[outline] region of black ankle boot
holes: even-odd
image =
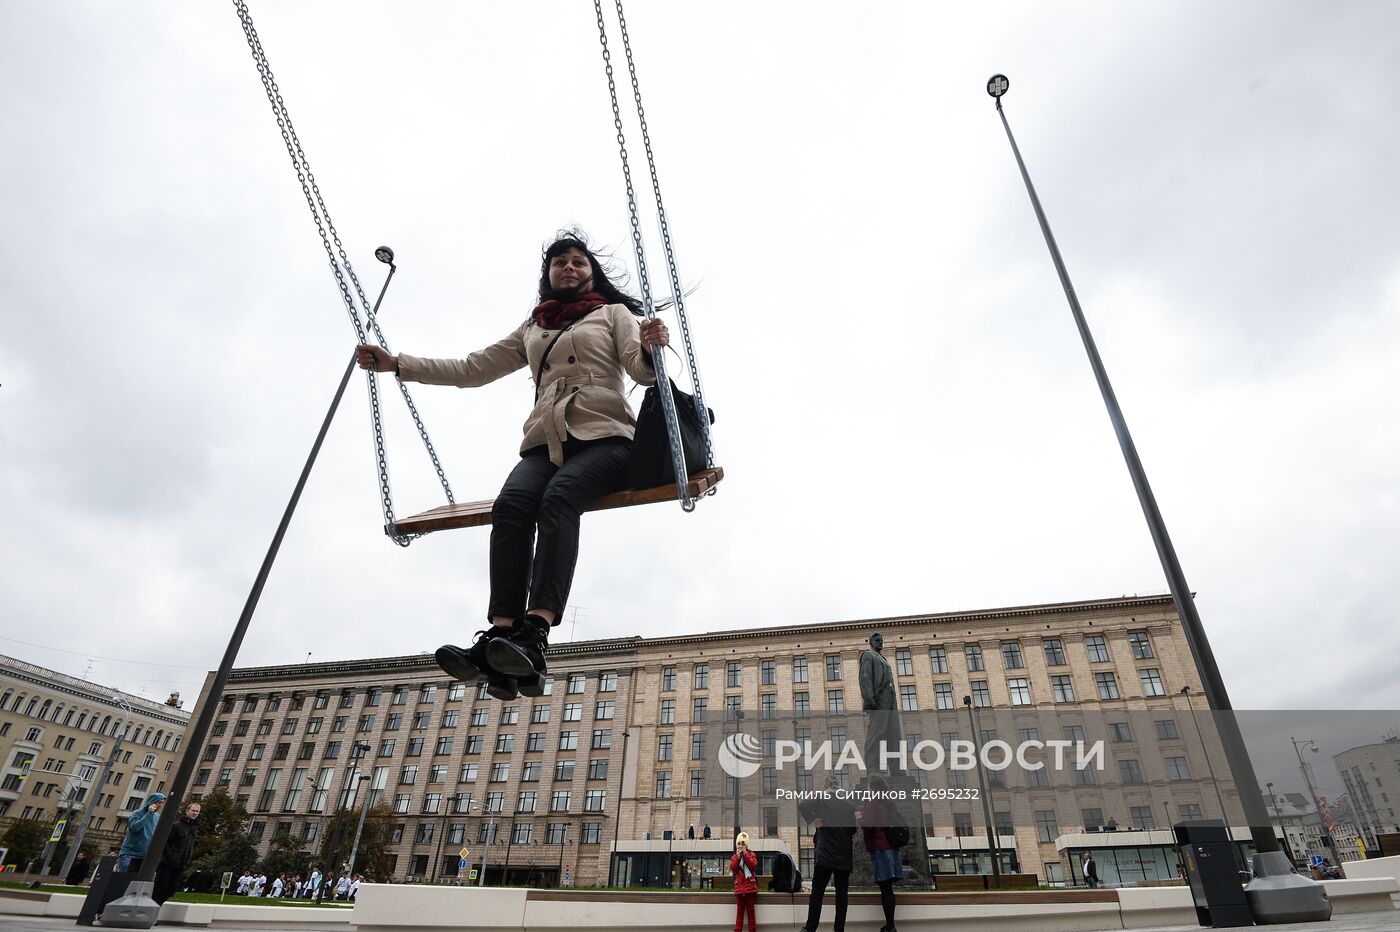
[[[472,682],[489,678],[493,671],[486,657],[486,646],[492,639],[509,636],[514,629],[510,627],[492,625],[487,629],[477,632],[476,639],[472,646],[466,649],[452,645],[444,645],[435,652],[435,658],[438,665],[444,672],[455,679],[465,682]]]
[[[504,702],[510,702],[516,700],[519,696],[519,682],[516,677],[492,672],[486,690],[492,697]]]
[[[540,617],[527,614],[512,631],[508,638],[495,638],[488,643],[485,650],[486,659],[492,668],[499,673],[519,677],[526,677],[536,674],[543,675],[547,670],[544,656],[550,624]]]

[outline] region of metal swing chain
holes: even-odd
[[[631,231],[645,316],[649,320],[655,319],[656,313],[651,293],[635,193],[631,173],[601,1],[594,0],[595,11],[617,139],[626,188]],[[661,400],[678,492],[678,498],[684,511],[693,511],[696,503],[689,490],[684,452],[680,440],[680,431],[673,393],[669,389],[669,381],[665,369],[663,351],[653,350],[653,360],[658,395]]]
[[[693,388],[696,411],[701,426],[707,467],[713,468],[715,464],[710,424],[684,302],[684,293],[661,191],[654,153],[650,140],[634,58],[631,48],[622,0],[615,0],[622,42],[627,63],[656,205],[658,220],[676,309]],[[711,488],[706,494],[713,495],[718,488]]]
[[[369,342],[345,278],[347,272],[366,314],[366,319],[381,347],[388,351],[388,345],[329,214],[297,135],[244,0],[233,0],[258,72],[320,237],[348,315],[360,344]],[[381,505],[390,536],[399,546],[406,546],[420,534],[406,535],[398,533],[393,509],[383,428],[383,421],[375,374],[370,371],[367,381],[380,486]],[[400,390],[450,503],[455,501],[444,471],[407,387],[399,382]]]

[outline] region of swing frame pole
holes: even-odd
[[[178,814],[218,704],[301,496],[356,365],[352,354],[311,448],[252,586],[218,668],[191,730],[166,802],[166,810]],[[156,870],[178,815],[160,819],[136,880],[132,881],[125,895],[104,907],[102,922],[103,927],[149,929],[155,925],[161,907],[151,898]],[[390,261],[389,270],[371,315],[376,315],[397,267]]]

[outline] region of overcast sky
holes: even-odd
[[[631,3],[629,23],[679,260],[726,483],[691,516],[668,504],[589,516],[564,638],[658,634],[1019,605],[1165,591],[1164,577],[985,82],[996,71],[1011,76],[1006,108],[1121,400],[1237,708],[1400,708],[1394,599],[1400,455],[1393,410],[1400,387],[1400,188],[1393,182],[1400,143],[1400,7],[1392,3],[765,3]],[[231,3],[7,3],[0,52],[4,224],[0,224],[0,482],[7,530],[0,542],[0,651],[161,700],[173,688],[191,696],[221,654],[354,341]],[[541,246],[558,227],[578,224],[633,269],[624,196],[592,8],[574,2],[362,4],[278,1],[251,10],[331,214],[370,293],[382,280],[373,247],[393,245],[400,266],[382,315],[393,349],[459,356],[506,335],[531,308]],[[334,423],[239,659],[245,665],[411,653],[471,638],[487,603],[487,530],[444,532],[401,551],[382,536],[363,378],[357,377]],[[477,391],[419,387],[414,393],[460,501],[492,497],[514,460],[532,389],[524,372]],[[395,502],[404,515],[440,503],[440,490],[395,395],[387,395]]]

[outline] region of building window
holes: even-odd
[[[1175,719],[1155,720],[1156,733],[1159,740],[1169,740],[1178,739],[1179,735]]]
[[[794,692],[794,711],[796,716],[800,718],[805,718],[810,716],[810,693],[806,691]]]
[[[340,708],[351,708],[353,705],[354,693],[352,689],[347,688],[342,690],[340,698]]]
[[[667,725],[674,724],[675,720],[675,699],[663,699],[660,705],[660,724]]]
[[[533,832],[533,824],[528,822],[523,823],[513,823],[512,830],[511,843],[516,844],[527,845],[531,843]]]
[[[1111,700],[1120,698],[1115,676],[1113,672],[1096,672],[1094,676],[1099,700]]]
[[[545,744],[546,732],[541,731],[539,732],[529,732],[527,737],[526,752],[543,752],[545,749]]]
[[[809,681],[808,664],[808,659],[804,657],[800,657],[793,660],[793,683],[805,683]]]
[[[442,807],[443,793],[427,793],[424,798],[422,813],[437,813]]]
[[[696,723],[701,723],[706,721],[707,713],[707,698],[693,698],[692,721]]]
[[[918,711],[918,706],[917,687],[913,684],[900,685],[900,693],[901,709],[904,711]]]
[[[655,777],[655,798],[670,798],[671,771],[657,771]]]
[[[1014,669],[1023,668],[1024,664],[1021,649],[1019,642],[1003,642],[1001,646],[1004,668],[1007,669]]]
[[[826,655],[825,660],[826,679],[829,681],[838,681],[842,679],[841,663],[841,659],[839,655]]]
[[[726,663],[726,688],[736,688],[740,687],[742,683],[741,676],[741,666],[739,662],[735,661],[731,661]]]
[[[465,699],[465,694],[466,688],[464,683],[454,683],[448,689],[446,697],[448,701],[461,701]]]
[[[1181,756],[1170,756],[1166,758],[1166,763],[1168,778],[1174,780],[1187,780],[1191,779],[1190,771],[1186,758]]]
[[[947,655],[945,647],[935,646],[929,649],[932,672],[936,674],[945,674],[949,672]]]
[[[385,725],[385,731],[391,731],[398,730],[402,725],[402,713],[395,712],[387,714]]]
[[[586,677],[582,674],[569,674],[567,678],[566,694],[581,694],[585,691],[586,685]]]
[[[1118,743],[1130,742],[1133,740],[1130,727],[1127,722],[1116,722],[1108,724],[1108,731],[1111,742]]]
[[[954,812],[954,831],[955,837],[972,837],[974,832],[971,812]]]
[[[844,713],[845,709],[844,704],[844,689],[832,689],[827,691],[827,709],[828,713],[837,714]]]
[[[587,780],[606,780],[608,776],[609,766],[609,760],[605,758],[591,759],[589,761]]]
[[[693,687],[696,689],[708,689],[709,669],[708,664],[699,664],[694,667],[693,676]]]
[[[602,822],[583,822],[581,832],[581,844],[599,844],[601,840],[602,828]]]
[[[1132,828],[1144,831],[1154,830],[1155,824],[1153,806],[1130,806],[1129,811],[1129,816]]]
[[[978,672],[984,670],[984,665],[982,649],[980,645],[968,645],[964,648],[968,672]]]
[[[551,792],[550,812],[568,812],[571,804],[571,791],[567,790],[555,790]]]
[[[453,738],[450,736],[441,736],[436,740],[435,751],[435,755],[446,755],[452,753],[453,747]]]
[[[1110,658],[1105,638],[1100,635],[1085,636],[1085,645],[1090,663],[1108,662]]]
[[[662,691],[674,691],[676,688],[676,668],[673,666],[663,668],[662,673]]]
[[[1022,706],[1032,704],[1029,682],[1027,678],[1013,678],[1008,681],[1008,688],[1011,704],[1015,706]]]
[[[598,690],[600,692],[609,692],[616,691],[617,687],[617,674],[614,672],[605,672],[600,675]]]
[[[504,791],[493,791],[487,793],[485,811],[493,813],[499,813],[503,811],[504,805]]]
[[[776,685],[776,661],[769,659],[765,659],[760,662],[760,684],[767,686]]]
[[[591,789],[586,792],[585,804],[584,811],[604,811],[606,800],[606,791],[599,789]]]
[[[458,727],[460,719],[460,710],[456,709],[453,709],[443,712],[442,727],[447,728],[454,728]],[[367,716],[372,723],[373,716]]]
[[[776,693],[765,693],[760,698],[760,718],[767,720],[777,719],[777,698]]]
[[[895,655],[896,661],[895,665],[896,669],[896,674],[900,676],[913,676],[912,655],[911,649],[901,648],[896,650]]]
[[[406,756],[421,756],[424,743],[424,739],[420,737],[415,737],[408,740],[405,752]]]
[[[579,734],[577,730],[561,731],[559,741],[558,750],[577,750]]]
[[[674,736],[670,734],[665,734],[658,737],[658,750],[657,761],[672,761]]]
[[[955,708],[954,696],[951,684],[947,683],[936,683],[934,686],[936,708],[940,710],[951,710]]]
[[[694,732],[691,737],[691,760],[705,760],[706,737],[705,733],[701,732]]]
[[[613,700],[602,700],[595,703],[595,720],[609,720],[614,717],[615,703]]]
[[[1200,820],[1202,817],[1202,809],[1200,804],[1181,804],[1177,807],[1178,817],[1182,820]]]
[[[570,758],[566,760],[555,760],[554,779],[556,781],[571,782],[574,778],[576,762]]]
[[[414,765],[404,765],[401,770],[400,784],[415,784],[419,767]]]
[[[495,746],[496,753],[509,753],[513,751],[514,733],[502,733],[497,735]]]
[[[991,699],[987,681],[982,680],[971,682],[971,693],[974,707],[982,708],[991,706]]]
[[[1140,764],[1138,760],[1129,758],[1119,759],[1120,778],[1121,782],[1127,784],[1137,784],[1143,782]]]
[[[1134,660],[1153,659],[1154,655],[1150,639],[1146,631],[1129,632],[1128,640]]]
[[[509,778],[509,762],[496,762],[492,764],[489,778],[490,782],[506,782]]]
[[[591,749],[607,749],[611,747],[612,733],[611,729],[594,729],[592,736]]]
[[[1058,834],[1056,815],[1054,810],[1036,810],[1034,814],[1038,840],[1042,843],[1052,843]]]
[[[1083,825],[1087,828],[1093,828],[1105,825],[1102,808],[1083,808],[1081,811],[1081,818]]]
[[[1051,638],[1043,640],[1043,646],[1047,665],[1052,666],[1065,665],[1067,662],[1066,656],[1063,646],[1062,640],[1058,638]]]
[[[465,792],[457,792],[453,798],[453,813],[469,813],[472,806],[472,794]]]
[[[569,722],[574,722],[581,721],[582,715],[582,703],[566,703],[563,707],[562,721]]]
[[[464,763],[461,768],[459,775],[459,782],[474,782],[478,779],[479,765],[475,763]]]
[[[537,791],[521,791],[518,796],[517,807],[517,812],[528,813],[532,813],[535,811],[537,802]]]
[[[546,705],[536,705],[532,707],[530,722],[533,724],[539,724],[548,723],[550,719],[550,707]]]
[[[1165,689],[1161,678],[1160,671],[1156,668],[1146,668],[1139,670],[1140,679],[1145,696],[1165,696]]]
[[[1071,675],[1053,675],[1051,680],[1053,699],[1057,703],[1070,703],[1075,702],[1075,698]]]

